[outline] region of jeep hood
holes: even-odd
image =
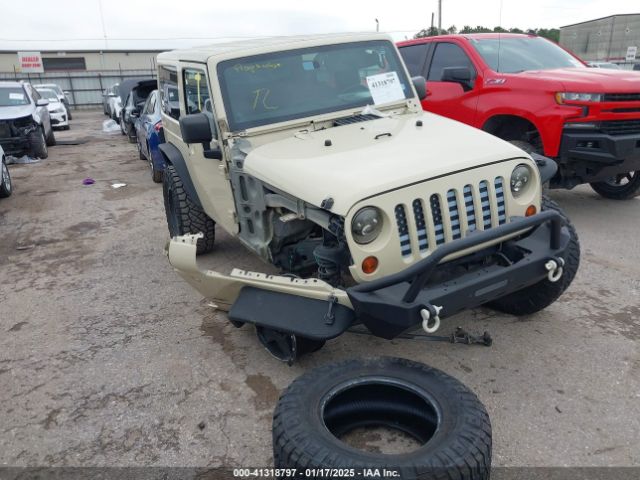
[[[549,83],[557,82],[567,91],[573,91],[589,93],[636,93],[640,91],[640,76],[638,72],[608,69],[588,68],[564,68],[560,69],[526,71],[513,75],[523,78],[539,81],[542,89],[548,87]]]
[[[289,138],[260,146],[249,152],[245,160],[244,169],[250,174],[276,188],[316,206],[320,205],[329,196],[335,201],[331,211],[345,216],[352,206],[363,199],[394,189],[454,172],[525,155],[520,149],[489,134],[455,121],[426,112],[407,114],[397,117],[388,117],[310,132],[300,132]],[[418,120],[422,120],[422,126],[415,125]]]
[[[0,107],[0,120],[11,120],[28,116],[32,115],[34,109],[32,105],[28,104],[29,105],[9,106],[4,106]]]

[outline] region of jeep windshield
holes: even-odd
[[[390,42],[382,40],[322,46],[264,54],[225,61],[218,64],[217,71],[230,128],[233,132],[263,125],[365,106],[397,103],[411,97],[412,89],[394,47]]]
[[[30,103],[28,98],[23,88],[21,87],[0,87],[0,107],[15,106],[27,105]]]
[[[488,38],[484,39],[472,38],[471,43],[492,70],[502,73],[517,73],[529,70],[544,70],[562,68],[587,68],[582,62],[554,43],[540,37],[504,37],[502,38]]]

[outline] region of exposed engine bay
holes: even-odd
[[[276,266],[286,273],[296,276],[306,277],[314,276],[335,286],[343,285],[348,268],[352,262],[344,233],[344,221],[341,216],[335,215],[324,209],[315,207],[267,185],[244,171],[244,161],[252,147],[249,141],[238,137],[231,148],[231,161],[229,175],[233,188],[237,214],[240,227],[239,238],[244,245],[256,253],[264,260]],[[331,199],[327,199],[327,208],[330,208]]]
[[[7,155],[20,155],[28,151],[30,145],[29,140],[29,135],[40,127],[34,120],[32,116],[28,116],[7,120],[0,120],[0,144]]]

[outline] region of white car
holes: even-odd
[[[68,96],[68,92],[63,91],[61,87],[56,84],[51,83],[47,84],[42,84],[34,85],[34,88],[39,91],[43,89],[48,89],[53,90],[56,94],[60,102],[63,103],[67,113],[68,120],[72,120],[72,115],[70,107],[70,102]]]
[[[65,106],[59,99],[55,91],[51,89],[45,89],[39,88],[38,93],[49,102],[47,106],[51,121],[52,128],[60,128],[64,130],[70,129],[68,114]]]

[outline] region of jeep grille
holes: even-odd
[[[414,199],[411,203],[411,213],[407,212],[405,205],[399,203],[395,208],[395,216],[400,242],[400,249],[403,257],[410,257],[413,251],[424,252],[448,241],[458,239],[478,228],[484,230],[507,222],[507,217],[503,177],[495,177],[492,189],[488,180],[482,180],[476,185],[467,184],[461,191],[454,189],[432,194],[428,197]],[[411,245],[410,228],[414,228],[417,235],[417,245]]]

